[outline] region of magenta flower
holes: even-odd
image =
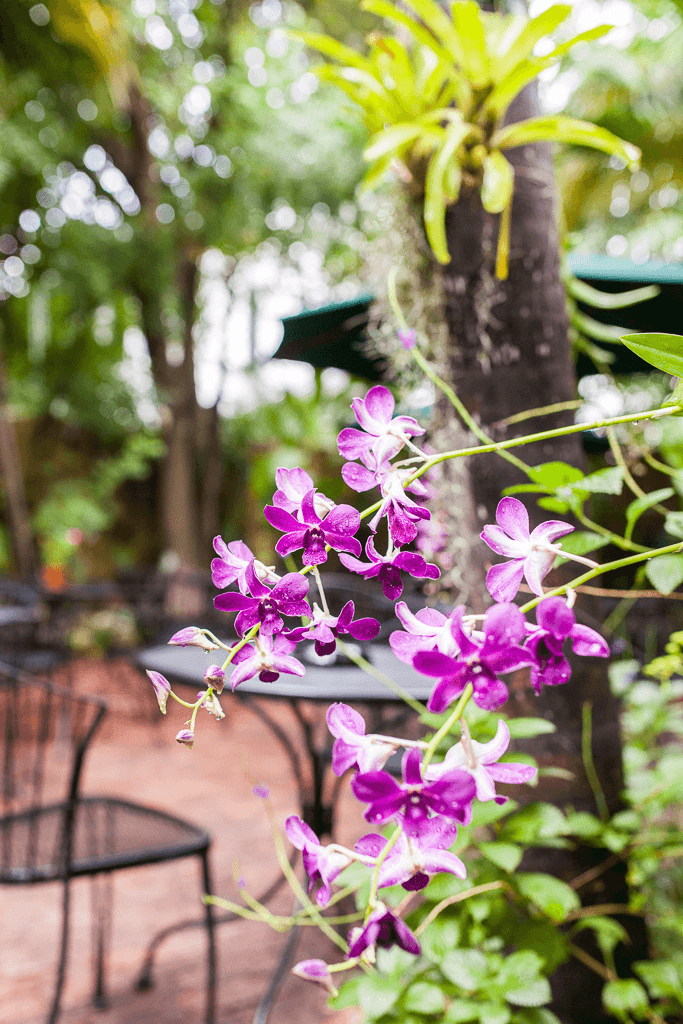
[[[417,504],[405,492],[406,488],[424,499],[430,492],[419,479],[406,483],[411,475],[411,469],[398,469],[385,460],[376,470],[353,463],[346,463],[342,468],[342,476],[347,485],[359,492],[363,492],[375,486],[379,486],[382,496],[381,504],[369,524],[370,529],[375,533],[381,519],[386,515],[390,534],[394,544],[401,546],[411,543],[417,535],[416,522],[431,518],[429,510]]]
[[[251,644],[247,644],[237,652],[233,660],[234,668],[231,678],[231,687],[233,692],[239,684],[257,675],[262,682],[275,682],[281,673],[303,676],[305,672],[304,666],[295,658],[290,655],[297,645],[282,634],[274,636],[261,633],[259,637],[260,649]]]
[[[329,731],[335,738],[332,753],[332,767],[335,774],[341,777],[349,768],[357,767],[361,773],[376,772],[383,768],[386,761],[396,748],[396,744],[377,734],[365,734],[365,721],[359,713],[345,703],[332,703],[328,709],[326,719]]]
[[[384,948],[388,948],[396,944],[408,952],[419,955],[421,951],[419,944],[413,934],[403,920],[390,911],[383,903],[379,903],[370,915],[363,929],[355,928],[349,934],[349,958],[358,957],[367,949],[376,945]]]
[[[393,417],[395,400],[386,387],[379,385],[370,389],[364,399],[356,398],[350,403],[362,431],[352,428],[344,428],[338,436],[338,447],[340,455],[349,460],[354,460],[371,454],[375,464],[380,465],[385,459],[390,459],[400,451],[412,436],[422,435],[425,431],[414,418],[406,416]]]
[[[465,722],[463,720],[463,735],[460,741],[450,748],[441,764],[429,764],[424,772],[425,778],[433,781],[455,768],[463,770],[471,775],[476,785],[476,798],[481,801],[495,800],[498,804],[504,804],[508,798],[496,795],[494,783],[520,784],[525,783],[536,776],[538,769],[528,764],[507,762],[503,764],[496,763],[506,751],[510,742],[510,732],[504,720],[499,719],[495,737],[487,743],[480,743],[471,739]]]
[[[166,714],[166,708],[168,697],[171,691],[171,686],[169,682],[161,673],[151,670],[145,670],[154,689],[158,702],[162,714]]]
[[[417,345],[417,334],[415,330],[409,327],[408,329],[398,330],[397,335],[401,343],[405,350],[409,351]]]
[[[373,537],[369,537],[366,543],[366,552],[371,561],[367,564],[348,554],[340,554],[340,560],[346,568],[361,575],[366,579],[377,577],[387,598],[394,601],[401,597],[403,587],[401,571],[406,572],[413,577],[423,579],[438,579],[440,575],[439,567],[430,564],[418,553],[390,549],[385,556],[379,555],[375,548]]]
[[[297,520],[288,512],[276,506],[266,506],[264,510],[265,517],[270,524],[285,534],[276,543],[276,551],[283,557],[303,547],[302,561],[306,565],[319,565],[327,560],[326,544],[336,551],[349,551],[357,555],[361,553],[360,543],[353,536],[360,527],[361,520],[359,512],[347,504],[338,505],[321,520],[314,508],[314,491],[310,490],[304,497],[301,508],[301,521]]]
[[[531,681],[538,694],[544,685],[559,685],[567,682],[571,675],[571,667],[563,652],[564,640],[569,639],[575,654],[582,656],[609,657],[610,653],[609,645],[599,633],[587,626],[577,623],[574,613],[561,597],[549,597],[540,602],[536,608],[537,627],[526,624],[530,633],[526,645],[534,655],[536,664],[531,667]]]
[[[524,503],[513,497],[505,497],[499,502],[496,512],[497,525],[486,525],[480,536],[494,552],[512,560],[490,567],[486,579],[487,589],[496,602],[509,602],[515,597],[523,576],[532,591],[539,596],[543,594],[542,580],[552,568],[556,557],[562,551],[552,544],[556,539],[573,531],[575,527],[560,521],[546,521],[530,532],[529,516]]]
[[[303,597],[309,590],[309,582],[299,573],[287,573],[271,590],[257,578],[254,568],[251,564],[246,570],[246,581],[252,596],[232,592],[219,595],[213,600],[216,609],[228,611],[238,611],[235,621],[235,628],[242,635],[259,622],[261,634],[271,634],[280,632],[284,625],[281,615],[310,617],[312,613],[310,607]]]
[[[169,645],[175,645],[184,647],[189,646],[193,646],[198,647],[208,652],[218,649],[218,645],[209,640],[199,627],[190,626],[192,627],[186,627],[175,633],[168,642]]]
[[[309,491],[314,490],[314,509],[322,517],[332,510],[336,506],[333,501],[315,490],[314,482],[308,473],[300,468],[288,469],[279,467],[276,471],[276,483],[278,488],[273,497],[273,505],[283,509],[299,520],[303,499]]]
[[[287,638],[298,642],[303,638],[315,640],[315,654],[322,656],[333,653],[336,648],[336,639],[341,635],[349,635],[358,640],[367,641],[375,638],[380,630],[380,623],[371,617],[353,620],[355,608],[353,601],[348,601],[337,617],[327,614],[314,603],[312,620],[308,625],[295,628],[286,633]]]
[[[471,803],[475,793],[475,783],[465,772],[457,770],[444,774],[440,779],[433,782],[424,782],[421,775],[421,750],[413,748],[402,757],[403,785],[399,785],[389,773],[380,771],[356,774],[351,781],[351,786],[356,798],[369,804],[364,817],[374,824],[385,822],[401,814],[404,830],[411,836],[419,835],[429,818],[430,811],[466,824],[471,818]]]
[[[395,656],[405,664],[412,665],[413,659],[418,652],[435,650],[452,657],[458,656],[459,650],[458,640],[461,631],[460,622],[460,613],[457,608],[448,617],[434,608],[424,608],[413,614],[405,602],[398,602],[395,607],[396,614],[407,632],[397,630],[391,633],[389,642]]]
[[[296,815],[291,815],[285,823],[285,831],[292,845],[302,851],[304,867],[309,878],[308,893],[310,894],[317,883],[322,883],[315,895],[316,902],[322,907],[327,906],[331,896],[331,884],[337,877],[353,860],[352,856],[334,845],[326,847],[321,844],[312,829]]]
[[[322,985],[329,991],[331,995],[336,996],[338,993],[333,983],[332,977],[327,963],[320,959],[310,959],[297,963],[292,969],[292,974],[305,980],[316,982]]]
[[[473,701],[484,710],[495,710],[507,700],[508,688],[498,677],[535,662],[533,653],[519,645],[525,634],[525,618],[514,604],[498,604],[487,611],[484,620],[484,636],[481,642],[465,633],[461,625],[464,612],[463,605],[456,609],[453,615],[452,628],[460,653],[456,659],[436,651],[423,651],[414,656],[413,665],[419,672],[438,679],[427,704],[429,710],[438,713],[442,711],[458,697],[470,682],[473,687]]]
[[[195,737],[194,733],[187,729],[181,729],[176,735],[176,741],[192,749]]]
[[[394,846],[380,866],[378,878],[378,888],[400,884],[409,891],[417,891],[425,888],[433,875],[444,872],[451,873],[462,879],[466,878],[466,868],[461,859],[446,849],[454,843],[457,835],[457,826],[440,818],[431,818],[426,821],[418,836],[410,836],[402,832]],[[388,839],[377,834],[370,834],[361,838],[355,845],[354,850],[362,855],[378,858]]]

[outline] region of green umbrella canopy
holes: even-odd
[[[660,293],[655,297],[622,309],[600,309],[579,301],[580,310],[599,322],[622,328],[624,333],[658,332],[680,333],[683,308],[683,264],[654,262],[638,265],[625,258],[575,253],[568,258],[569,269],[579,279],[604,292],[617,293],[652,284],[659,285]],[[374,297],[369,293],[363,293],[354,299],[330,304],[283,319],[283,340],[273,357],[301,361],[320,368],[336,367],[373,382],[382,379],[383,359],[364,352],[370,305]],[[616,355],[612,370],[618,374],[648,371],[649,367],[621,344],[599,343]],[[585,357],[579,356],[578,376],[596,371]]]

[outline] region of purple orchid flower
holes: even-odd
[[[214,548],[219,557],[211,561],[212,583],[219,589],[223,589],[236,581],[242,594],[246,595],[250,592],[247,577],[247,570],[251,564],[256,575],[262,582],[266,580],[272,584],[277,583],[280,578],[274,571],[274,567],[266,566],[260,561],[255,559],[253,554],[246,544],[240,540],[230,542],[226,545],[221,536],[216,536],[213,542]]]
[[[350,506],[343,504],[338,505],[322,519],[315,510],[314,503],[315,492],[311,489],[303,499],[301,507],[301,522],[288,512],[276,506],[265,506],[264,516],[273,527],[284,532],[284,536],[279,539],[276,545],[276,551],[283,557],[303,547],[302,561],[306,565],[319,565],[327,560],[326,544],[336,551],[344,551],[359,555],[361,551],[360,543],[353,535],[359,530],[361,521],[359,512]]]
[[[397,744],[377,734],[365,734],[365,721],[359,713],[344,703],[332,703],[328,709],[326,719],[329,731],[335,738],[332,753],[332,767],[335,774],[341,777],[349,768],[356,767],[363,773],[380,771],[397,746]]]
[[[510,732],[504,720],[499,719],[495,737],[487,743],[480,743],[470,738],[466,723],[462,721],[463,733],[461,740],[449,749],[442,763],[428,765],[424,772],[425,779],[434,780],[455,768],[468,772],[476,783],[476,798],[481,801],[495,800],[499,805],[507,802],[507,797],[497,795],[494,783],[519,784],[527,782],[536,776],[538,769],[528,764],[507,762],[503,764],[496,763],[506,751],[510,742]]]
[[[309,491],[314,490],[314,508],[318,515],[322,517],[336,507],[334,502],[321,493],[316,491],[314,482],[309,474],[299,467],[293,469],[281,468],[276,469],[276,479],[277,489],[273,497],[273,505],[283,509],[299,520],[303,499]]]
[[[316,902],[322,907],[327,906],[331,896],[331,884],[337,877],[353,860],[352,856],[334,845],[326,847],[321,844],[312,829],[296,815],[291,815],[285,823],[285,831],[292,845],[302,851],[304,867],[309,878],[308,891],[309,895],[318,882],[322,883],[315,895]]]
[[[351,781],[351,786],[356,798],[370,805],[365,813],[365,819],[375,824],[382,823],[402,813],[404,829],[408,835],[415,836],[423,829],[431,811],[466,824],[471,818],[471,803],[475,793],[475,783],[467,773],[457,770],[445,774],[435,782],[424,782],[421,773],[422,753],[418,748],[413,748],[404,755],[402,763],[403,785],[399,785],[389,773],[382,771],[356,774]]]
[[[159,672],[152,670],[145,670],[148,676],[155,692],[158,702],[162,714],[166,714],[166,707],[168,698],[171,692],[171,686],[168,680]]]
[[[292,974],[305,980],[312,981],[322,985],[328,990],[331,995],[336,996],[338,992],[333,983],[332,975],[329,970],[329,965],[324,961],[320,959],[309,959],[297,963],[291,970]]]
[[[429,491],[419,479],[406,483],[411,475],[411,470],[406,468],[398,469],[385,460],[375,469],[349,462],[342,467],[342,477],[347,485],[358,492],[363,492],[377,486],[381,489],[382,499],[380,506],[368,525],[375,533],[380,521],[386,514],[392,542],[399,547],[411,543],[417,535],[417,522],[431,517],[429,510],[413,501],[404,491],[408,490],[423,498],[428,497]]]
[[[445,872],[451,873],[462,879],[466,878],[466,867],[460,858],[446,849],[456,841],[457,826],[440,818],[427,819],[418,836],[410,836],[402,831],[396,843],[380,866],[378,878],[378,888],[401,884],[407,891],[419,891],[427,886],[432,875]],[[370,834],[361,838],[355,845],[355,851],[363,855],[378,858],[388,840],[379,834]]]
[[[309,590],[309,582],[299,573],[287,573],[271,590],[259,580],[251,564],[246,571],[246,581],[252,596],[234,593],[222,594],[213,599],[216,609],[228,611],[238,611],[235,621],[235,628],[242,635],[259,622],[261,634],[271,634],[280,632],[284,625],[281,615],[310,617],[312,613],[310,607],[303,597]]]
[[[454,628],[457,609],[448,616],[432,608],[424,608],[413,614],[405,602],[398,602],[395,607],[396,615],[404,626],[407,632],[397,630],[391,633],[389,642],[395,656],[404,663],[412,666],[415,655],[421,651],[437,651],[452,657],[458,656],[460,650],[457,640],[460,635],[459,619]]]
[[[348,634],[357,640],[366,641],[374,639],[380,631],[380,623],[375,619],[370,617],[353,620],[355,610],[354,601],[348,601],[337,618],[321,610],[316,603],[313,607],[312,620],[308,625],[295,628],[286,633],[287,637],[297,642],[304,638],[315,640],[315,654],[322,656],[333,653],[336,648],[336,639],[341,635]]]
[[[262,682],[275,682],[281,673],[303,676],[305,672],[304,666],[295,658],[290,656],[297,645],[282,634],[274,636],[261,633],[259,637],[260,649],[251,644],[247,644],[237,652],[233,660],[234,668],[231,678],[231,687],[233,692],[239,684],[257,675]]]
[[[379,385],[369,389],[364,399],[356,398],[352,401],[351,406],[362,431],[352,428],[344,428],[337,437],[340,456],[350,460],[354,460],[371,454],[378,465],[397,454],[408,441],[409,437],[423,434],[425,430],[414,418],[406,416],[393,417],[395,399],[386,387]]]
[[[561,597],[549,597],[540,602],[536,609],[537,627],[526,624],[530,634],[525,644],[533,654],[536,662],[531,669],[531,682],[538,695],[544,685],[559,685],[567,682],[571,675],[571,667],[563,652],[564,640],[570,639],[574,653],[581,656],[609,657],[611,649],[603,637],[590,627],[577,623],[574,613]]]
[[[371,913],[364,927],[352,929],[349,935],[349,947],[348,958],[358,957],[367,949],[376,945],[384,948],[388,948],[396,944],[408,952],[419,955],[421,951],[419,944],[411,931],[402,919],[389,910],[383,903],[379,903]]]
[[[518,607],[512,604],[498,604],[487,611],[484,620],[484,636],[482,642],[466,634],[462,628],[463,606],[458,607],[453,614],[452,629],[460,651],[459,658],[454,658],[435,651],[420,651],[413,659],[413,665],[419,672],[439,679],[430,696],[427,706],[430,711],[440,713],[458,697],[470,682],[473,687],[473,701],[484,710],[497,710],[508,698],[508,687],[497,677],[534,663],[535,659],[531,651],[519,645],[525,634],[525,619]]]
[[[366,552],[371,561],[367,564],[348,554],[340,554],[340,560],[346,568],[361,575],[366,579],[378,577],[385,596],[392,601],[399,599],[403,590],[401,570],[416,578],[437,580],[441,573],[436,565],[428,564],[422,555],[417,553],[390,549],[384,557],[376,551],[373,538],[369,537],[366,543]]]
[[[546,521],[530,532],[529,516],[524,504],[516,498],[507,496],[499,502],[496,512],[497,525],[486,525],[480,536],[494,552],[512,560],[490,567],[486,579],[487,589],[496,602],[509,602],[515,597],[523,576],[532,591],[539,596],[543,595],[542,580],[552,568],[556,557],[562,551],[551,543],[558,538],[573,531],[575,527],[560,521]]]

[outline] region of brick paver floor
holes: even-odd
[[[208,828],[213,833],[212,864],[216,893],[235,898],[234,873],[243,874],[253,895],[264,889],[279,874],[263,802],[252,794],[253,782],[268,784],[279,822],[298,810],[288,763],[271,734],[248,709],[226,693],[223,703],[227,716],[220,724],[205,714],[192,752],[174,741],[175,732],[183,726],[183,708],[170,702],[167,718],[151,716],[147,680],[124,661],[104,662],[81,660],[72,666],[72,683],[79,691],[99,693],[110,702],[110,711],[91,747],[84,775],[82,791],[130,798],[185,817]],[[114,921],[109,963],[110,1009],[98,1012],[90,1004],[91,985],[90,938],[90,882],[83,879],[74,881],[70,961],[60,1024],[193,1024],[202,1020],[206,936],[201,929],[188,930],[169,939],[158,952],[153,990],[141,994],[133,989],[147,942],[162,927],[201,913],[198,861],[190,860],[121,871],[114,876]],[[53,982],[59,921],[60,885],[0,887],[0,1024],[37,1024],[45,1018]],[[239,921],[218,928],[218,1024],[249,1024],[286,938],[261,924]],[[290,975],[283,987],[270,1024],[357,1024],[363,1017],[355,1010],[334,1013],[327,1008],[324,991]],[[338,840],[350,842],[362,832],[361,810],[345,788],[340,802]],[[330,944],[313,929],[305,929],[296,958],[333,956]],[[270,904],[271,909],[288,913],[294,897],[286,887]],[[290,712],[278,704],[282,716]]]

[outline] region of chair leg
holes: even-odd
[[[113,883],[111,873],[92,876],[91,881],[92,947],[94,986],[92,1002],[97,1009],[104,1010],[108,1008],[109,1002],[106,992],[106,960],[111,937],[113,894]]]
[[[62,908],[62,926],[59,957],[53,1000],[46,1024],[56,1024],[60,1013],[60,1007],[61,997],[66,975],[69,931],[70,903],[70,878],[65,878],[63,887]]]
[[[207,937],[208,949],[207,980],[207,994],[205,1024],[214,1024],[216,1009],[216,952],[214,906],[209,903],[205,903]],[[202,878],[203,894],[212,895],[212,883],[209,862],[209,852],[207,848],[201,855],[202,867]]]

